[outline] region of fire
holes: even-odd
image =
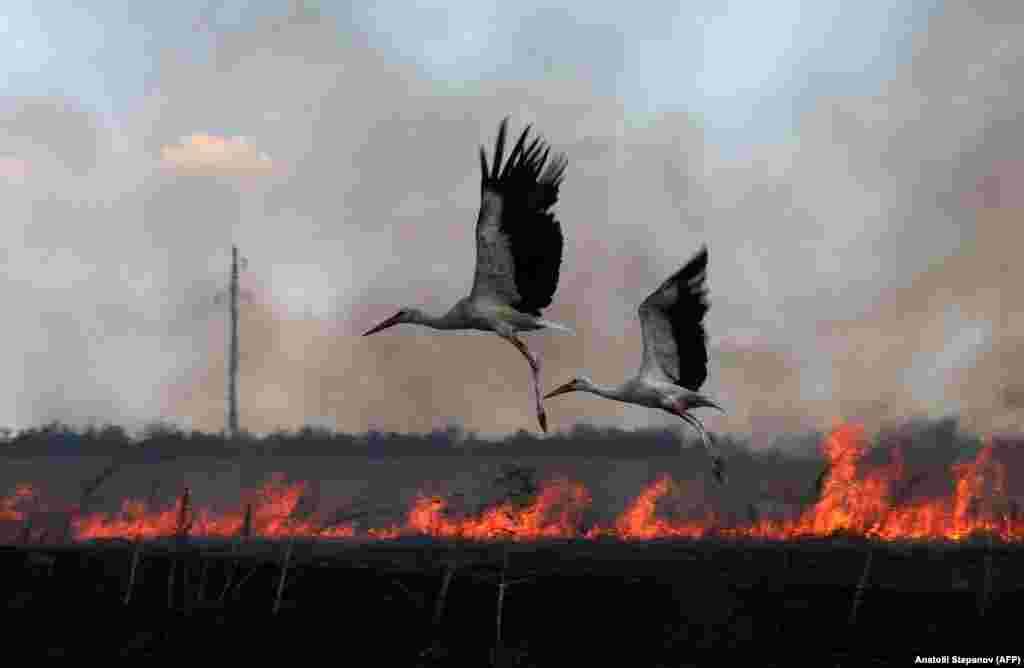
[[[708,517],[706,521],[675,522],[656,516],[656,509],[659,501],[677,492],[677,487],[671,477],[664,474],[644,490],[617,519],[614,534],[625,539],[647,539],[665,537],[679,537],[698,538],[703,536],[713,524],[714,519],[713,515]]]
[[[16,521],[25,519],[25,512],[20,509],[38,499],[38,494],[36,490],[32,485],[24,483],[19,483],[15,488],[14,492],[9,496],[4,498],[0,498],[0,520]]]
[[[573,538],[585,534],[581,520],[591,501],[590,494],[583,485],[563,479],[557,479],[544,486],[534,501],[521,509],[511,502],[506,502],[494,508],[486,509],[479,517],[455,518],[449,516],[452,510],[444,498],[419,496],[409,514],[407,526],[416,532],[441,537],[453,537],[473,539],[485,539]]]
[[[888,464],[868,466],[864,460],[871,448],[862,426],[841,424],[821,444],[828,466],[816,501],[786,519],[749,517],[747,523],[724,522],[725,515],[707,502],[698,483],[682,485],[663,473],[638,494],[609,526],[588,522],[593,499],[584,485],[566,478],[550,479],[526,500],[508,500],[477,510],[468,509],[454,498],[418,493],[401,524],[360,528],[351,522],[324,522],[313,487],[304,482],[290,482],[281,474],[275,474],[259,488],[246,492],[238,509],[223,512],[195,505],[188,489],[170,505],[126,498],[118,512],[81,514],[72,508],[72,527],[75,540],[109,538],[148,539],[182,533],[205,537],[228,537],[244,534],[272,538],[299,536],[342,539],[360,537],[385,540],[407,535],[419,535],[476,540],[532,540],[550,538],[613,538],[621,540],[646,540],[658,538],[699,538],[710,535],[781,540],[842,533],[882,540],[920,539],[961,541],[980,531],[1005,541],[1024,540],[1024,522],[1007,492],[1007,471],[988,442],[972,461],[952,465],[949,496],[903,500],[920,476],[908,478],[901,450],[893,447]],[[39,491],[30,484],[18,484],[10,496],[0,499],[0,520],[28,522],[29,507],[42,508]]]
[[[1006,494],[1006,475],[1004,467],[992,459],[993,449],[990,443],[982,449],[974,462],[954,466],[957,477],[956,494],[953,513],[953,533],[958,538],[965,536],[979,527],[989,531],[1012,536],[1014,531],[1013,520],[1009,514],[1009,500]]]
[[[977,532],[989,532],[1006,541],[1024,539],[1024,524],[1010,512],[1012,506],[1006,494],[1006,468],[993,458],[993,447],[989,443],[978,454],[974,462],[954,465],[951,471],[954,483],[953,496],[895,504],[892,497],[897,485],[905,476],[901,449],[892,449],[892,463],[858,475],[858,467],[867,451],[867,443],[862,429],[851,425],[841,427],[830,435],[823,448],[830,465],[820,499],[793,524],[764,523],[759,534],[782,539],[805,535],[829,535],[839,531],[887,540],[928,539],[960,541]]]
[[[829,470],[820,499],[811,510],[802,517],[796,530],[801,533],[824,535],[840,532],[874,535],[886,516],[892,482],[902,476],[902,460],[899,449],[894,450],[894,464],[890,467],[871,471],[862,479],[858,479],[858,465],[868,450],[864,431],[859,425],[844,425],[835,430],[825,441],[824,452],[829,462]]]

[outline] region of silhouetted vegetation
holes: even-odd
[[[339,433],[324,427],[306,426],[294,432],[279,431],[264,435],[242,433],[237,439],[225,439],[223,434],[183,430],[172,424],[157,421],[133,435],[119,425],[92,425],[80,430],[57,421],[16,432],[0,429],[0,455],[19,457],[82,455],[118,456],[135,453],[144,459],[187,456],[230,457],[243,454],[302,456],[350,456],[382,458],[434,455],[521,456],[569,456],[632,459],[663,456],[701,447],[697,435],[681,427],[676,429],[650,428],[632,430],[578,425],[570,431],[543,436],[522,429],[502,439],[486,439],[453,426],[429,433],[407,434],[373,431],[362,434]],[[946,470],[954,463],[972,459],[982,444],[981,437],[960,432],[956,418],[910,422],[874,436],[875,446],[864,462],[867,466],[880,464],[892,457],[893,446],[899,446],[904,462],[913,469],[928,465]],[[725,457],[733,461],[756,456],[758,467],[771,467],[773,460],[820,462],[823,433],[777,435],[771,448],[752,451],[745,436],[719,433],[713,436]],[[1016,456],[1024,437],[1002,436],[991,440],[1008,456]],[[820,468],[809,476],[812,481],[820,472]]]
[[[62,456],[119,456],[136,453],[142,456],[154,456],[167,455],[184,456],[191,455],[228,456],[239,453],[241,443],[227,443],[220,434],[209,434],[197,431],[186,432],[173,425],[162,423],[154,423],[145,427],[139,434],[133,435],[121,426],[108,424],[103,426],[91,425],[80,429],[55,421],[47,424],[22,430],[16,434],[0,432],[0,454],[17,457]]]
[[[696,435],[661,429],[624,430],[615,428],[602,429],[580,424],[569,432],[542,437],[523,430],[499,440],[483,438],[455,427],[417,434],[372,431],[362,434],[339,433],[323,427],[307,426],[293,432],[279,431],[264,435],[242,434],[236,439],[224,439],[225,435],[183,430],[169,423],[152,423],[133,436],[117,425],[90,426],[81,431],[56,421],[42,426],[26,429],[16,434],[0,432],[0,452],[9,456],[113,455],[136,451],[183,456],[199,455],[228,456],[249,452],[265,455],[346,455],[372,458],[464,454],[504,456],[539,456],[543,455],[632,458],[673,454],[681,448],[700,447]],[[744,448],[745,441],[729,434],[715,437],[726,453]]]

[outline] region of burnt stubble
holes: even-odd
[[[987,546],[983,543],[953,546],[933,544],[895,545],[840,537],[786,542],[736,541],[550,541],[534,544],[473,544],[423,538],[357,545],[324,542],[296,544],[280,611],[271,614],[284,543],[260,540],[237,553],[211,542],[172,549],[170,545],[146,545],[130,605],[123,604],[132,551],[125,540],[62,547],[2,548],[5,644],[22,656],[226,658],[294,658],[322,653],[370,656],[385,665],[491,665],[495,641],[496,597],[504,548],[511,551],[506,581],[524,580],[505,591],[500,665],[549,666],[616,660],[639,666],[700,665],[736,651],[756,651],[765,665],[788,665],[796,658],[836,661],[843,665],[904,664],[915,655],[1001,653],[1010,649],[1005,631],[1015,620],[1024,585],[1012,567],[1021,556],[1018,546],[990,548],[998,584],[984,612],[979,603]],[[874,565],[854,623],[849,614],[867,550],[874,550]],[[431,623],[445,566],[455,567],[437,629]],[[168,583],[171,566],[178,568],[170,592]]]

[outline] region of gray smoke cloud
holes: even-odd
[[[978,277],[949,259],[980,250],[976,209],[965,198],[999,164],[1020,155],[1019,133],[1022,9],[992,10],[996,3],[950,4],[917,36],[914,56],[872,95],[822,98],[789,138],[737,158],[721,155],[687,113],[665,113],[641,127],[631,121],[619,101],[558,68],[533,81],[493,79],[451,90],[357,39],[343,39],[329,22],[302,17],[267,19],[222,35],[209,61],[167,55],[146,103],[113,128],[63,98],[7,99],[0,109],[0,186],[10,222],[0,289],[5,316],[0,422],[22,426],[50,419],[138,424],[162,416],[214,431],[223,427],[225,316],[213,297],[225,287],[231,243],[251,260],[244,280],[255,299],[242,308],[242,422],[253,432],[323,423],[345,430],[427,430],[454,422],[488,434],[533,428],[527,370],[517,353],[494,336],[439,334],[402,327],[366,340],[357,335],[404,304],[442,311],[468,292],[474,264],[472,230],[479,201],[478,144],[491,145],[499,119],[510,114],[514,133],[529,122],[571,160],[557,211],[568,239],[560,286],[548,317],[573,325],[579,334],[528,336],[544,362],[543,380],[550,387],[583,370],[600,382],[617,382],[636,369],[641,355],[636,305],[704,242],[710,246],[712,369],[706,390],[728,406],[729,416],[708,418],[711,428],[765,433],[816,427],[841,417],[874,420],[919,412],[971,411],[971,402],[938,400],[931,364],[947,375],[984,367],[1010,331],[992,324],[1000,308],[982,308],[938,328],[933,352],[921,353],[921,332],[958,302],[944,287],[980,285]],[[555,429],[580,421],[641,426],[672,424],[652,411],[571,395],[548,406]],[[920,316],[908,317],[895,303],[912,303]],[[1013,285],[1013,272],[999,274],[997,287]],[[1013,425],[995,416],[975,426]]]

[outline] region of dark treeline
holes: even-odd
[[[264,435],[243,434],[235,440],[226,440],[222,434],[186,431],[164,423],[156,423],[134,435],[117,425],[91,426],[79,430],[58,421],[16,433],[0,430],[0,455],[23,457],[71,455],[121,455],[131,452],[173,456],[209,456],[228,457],[240,454],[283,455],[338,455],[376,458],[431,455],[560,456],[635,458],[672,455],[682,448],[700,448],[699,438],[688,430],[597,428],[579,424],[570,431],[542,437],[523,430],[499,440],[484,439],[455,427],[422,434],[405,434],[372,431],[364,434],[338,433],[326,428],[308,426],[293,432],[281,431]],[[873,436],[874,447],[866,463],[880,463],[891,456],[891,446],[899,445],[904,462],[912,469],[916,464],[947,465],[975,455],[983,439],[960,431],[956,418],[910,422]],[[757,450],[757,458],[822,459],[821,445],[827,433],[781,434],[774,439],[772,447]],[[714,438],[726,457],[743,458],[752,454],[747,436],[715,433]],[[994,441],[1016,452],[1024,452],[1024,439],[1002,437]]]
[[[261,435],[244,433],[234,440],[225,439],[223,434],[184,430],[168,424],[153,424],[134,436],[118,425],[90,426],[80,430],[57,421],[42,426],[26,429],[16,434],[0,431],[0,454],[23,457],[73,455],[115,455],[135,450],[180,455],[230,456],[242,453],[256,453],[266,455],[338,455],[376,458],[421,455],[543,455],[635,458],[674,454],[681,447],[699,447],[696,434],[682,434],[663,429],[626,430],[613,428],[602,429],[580,424],[569,432],[542,437],[523,430],[499,440],[483,438],[455,427],[424,433],[408,434],[372,431],[361,434],[340,433],[323,427],[307,426],[294,432],[282,431]],[[743,449],[745,441],[731,435],[718,435],[716,443],[728,452]],[[813,450],[814,438],[808,441]]]

